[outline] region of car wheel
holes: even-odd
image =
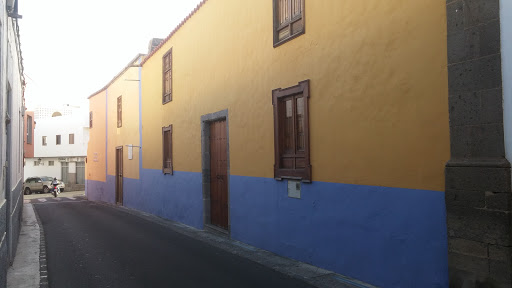
[[[43,189],[43,193],[49,193],[50,191],[51,190],[47,187],[49,186],[44,186]]]
[[[31,190],[27,187],[26,189],[25,187],[24,194],[27,195],[32,194]]]

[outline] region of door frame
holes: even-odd
[[[231,205],[230,196],[230,169],[229,136],[229,130],[228,109],[204,115],[201,116],[201,143],[202,165],[202,180],[203,202],[203,223],[206,230],[211,229],[230,235],[231,227],[231,216],[230,209]],[[226,135],[227,139],[226,143],[227,155],[227,193],[228,201],[227,205],[228,213],[228,229],[226,230],[211,224],[210,187],[211,182],[210,177],[211,173],[210,168],[210,124],[217,121],[221,121],[226,120]]]
[[[115,152],[115,204],[118,205],[123,205],[123,182],[124,177],[123,168],[123,146],[117,146]],[[119,174],[118,165],[118,153],[119,149],[121,152],[120,162],[121,168],[121,183],[120,188],[119,190],[118,183],[118,178]],[[117,200],[119,199],[120,201]]]

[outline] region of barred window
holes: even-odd
[[[162,134],[163,156],[163,165],[162,169],[164,174],[173,174],[172,155],[172,125],[168,125],[170,126],[164,127],[162,129]]]

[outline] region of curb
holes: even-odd
[[[33,204],[31,204],[34,210],[39,227],[40,233],[40,246],[39,260],[40,276],[39,287],[42,288],[48,288],[49,286],[46,253],[46,245],[44,233],[44,228],[38,213]]]

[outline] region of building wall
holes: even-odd
[[[141,190],[125,190],[125,205],[201,228],[204,220],[201,162],[201,116],[227,109],[229,117],[229,198],[230,236],[235,239],[384,287],[448,287],[446,218],[444,195],[444,166],[449,157],[446,9],[444,1],[328,1],[306,1],[306,34],[276,48],[272,44],[272,8],[268,2],[252,1],[250,5],[233,0],[207,1],[142,67],[142,151]],[[288,198],[286,182],[273,180],[274,152],[272,90],[291,86],[310,78],[310,136],[313,183],[304,184],[300,200]],[[162,175],[161,128],[173,124],[173,155],[174,175]],[[162,106],[162,56],[173,47],[173,101]]]
[[[30,111],[26,111],[24,117],[24,157],[26,158],[30,158],[34,157],[34,133],[35,125],[34,112]],[[28,117],[30,116],[32,120],[31,123],[32,130],[30,134],[31,136],[30,142],[29,140],[29,134],[28,130],[29,128],[28,121]]]
[[[59,179],[62,179],[61,169],[62,165],[58,157],[50,157],[46,158],[41,158],[42,165],[38,165],[36,166],[34,162],[39,161],[38,158],[26,158],[26,163],[24,169],[24,178],[27,179],[28,177],[39,176],[46,176],[55,177]],[[54,165],[52,166],[49,165],[49,161],[54,161]]]
[[[88,139],[88,134],[83,132],[88,126],[88,122],[85,116],[89,117],[85,109],[81,115],[55,117],[43,119],[38,119],[35,131],[35,137],[34,141],[35,145],[34,157],[63,157],[84,156],[86,155]],[[69,144],[69,134],[74,134],[74,144]],[[61,135],[61,145],[56,145],[56,135]],[[42,142],[42,136],[47,136],[47,145],[43,147]]]
[[[6,5],[5,1],[0,1],[1,10],[0,15],[0,59],[0,111],[0,118],[5,125],[0,125],[0,164],[3,169],[0,177],[0,287],[6,287],[6,273],[7,269],[14,259],[21,225],[21,221],[23,198],[22,190],[23,168],[23,142],[24,138],[23,119],[23,84],[22,63],[19,39],[17,32],[18,28],[16,20],[7,17]],[[3,122],[10,118],[9,123]]]
[[[89,108],[93,115],[92,128],[89,129],[89,140],[87,148],[86,179],[86,194],[90,200],[99,200],[104,199],[100,196],[106,193],[104,185],[106,182],[106,169],[107,149],[106,145],[107,141],[106,134],[106,120],[107,94],[106,90],[102,90],[89,98]]]
[[[108,163],[107,174],[114,177],[116,173],[115,157],[116,147],[123,146],[123,178],[139,179],[139,148],[133,148],[133,160],[128,160],[128,149],[127,145],[139,146],[140,137],[139,128],[139,70],[138,66],[129,68],[108,86],[108,95],[107,114],[108,120],[107,143]],[[122,127],[117,128],[117,98],[122,95]]]

